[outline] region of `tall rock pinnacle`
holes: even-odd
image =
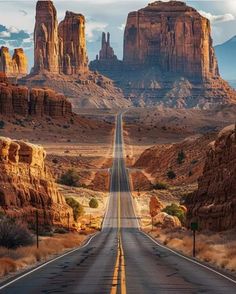
[[[35,46],[34,55],[34,73],[37,73],[43,70],[46,70],[53,73],[59,73],[59,53],[58,34],[58,30],[57,13],[52,1],[38,1],[36,7],[36,20],[34,34],[34,42]]]
[[[59,28],[60,55],[62,72],[65,74],[77,74],[81,72],[84,72],[88,70],[88,61],[86,48],[85,27],[85,17],[82,15],[67,11],[66,14],[65,19],[60,23]]]

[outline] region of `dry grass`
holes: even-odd
[[[0,250],[0,278],[10,273],[18,271],[34,265],[39,262],[43,262],[48,260],[54,255],[60,254],[67,250],[80,246],[83,241],[87,238],[88,233],[79,234],[77,233],[69,233],[71,234],[60,235],[56,235],[52,237],[41,240],[39,249],[37,249],[35,245],[33,246],[22,247],[14,250],[8,249],[1,247]]]
[[[197,233],[197,258],[202,261],[206,262],[219,268],[228,270],[236,273],[236,233],[231,231],[219,234],[215,233]],[[149,233],[155,238],[160,241],[164,244],[169,247],[177,250],[187,255],[192,256],[192,239],[191,232],[184,230],[177,230],[173,231],[167,230],[155,229],[155,231]]]

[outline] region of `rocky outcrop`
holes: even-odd
[[[106,38],[106,34],[103,31],[102,36],[102,40],[101,49],[99,53],[99,60],[117,60],[117,56],[115,54],[113,49],[110,44],[110,33],[108,32]]]
[[[58,30],[57,13],[52,1],[38,1],[36,7],[36,19],[34,33],[34,42],[35,46],[34,55],[34,65],[33,72],[37,73],[45,70],[54,73],[59,73],[59,53]]]
[[[67,11],[66,14],[65,19],[60,23],[59,28],[60,50],[60,55],[61,69],[63,73],[67,75],[78,74],[84,72],[88,70],[88,61],[86,48],[85,29],[85,17],[82,15]]]
[[[220,77],[214,50],[212,43],[210,22],[193,8],[188,6],[184,2],[176,1],[162,2],[161,0],[150,4],[146,7],[138,11],[132,12],[128,15],[124,36],[124,57],[119,67],[111,62],[106,65],[101,66],[99,62],[95,61],[91,62],[91,69],[100,71],[103,74],[115,80],[116,84],[120,86],[124,92],[126,98],[130,99],[135,106],[144,106],[163,105],[176,108],[201,108],[208,109],[218,104],[236,103],[236,92],[224,81]]]
[[[54,74],[77,75],[86,72],[88,69],[88,63],[86,47],[85,28],[85,19],[83,15],[67,11],[65,18],[58,27],[57,12],[52,1],[38,1],[36,7],[36,19],[34,35],[35,50],[34,57],[35,63],[32,72],[34,74],[44,73],[45,71]]]
[[[37,88],[28,89],[27,87],[10,85],[5,83],[0,83],[0,114],[7,116],[15,115],[28,116],[28,115],[38,117],[49,116],[53,118],[59,118],[66,117],[72,114],[72,108],[71,104],[62,94],[58,94],[52,90],[46,89],[35,89]]]
[[[221,131],[216,141],[210,144],[202,177],[200,177],[198,190],[186,199],[187,213],[187,226],[193,221],[198,221],[200,229],[206,229],[216,231],[220,231],[235,228],[236,224],[236,175],[236,132],[235,125],[228,127]]]
[[[22,48],[18,48],[14,50],[14,53],[12,58],[8,48],[6,47],[1,47],[0,52],[0,72],[4,73],[7,77],[21,77],[27,75],[27,74],[28,69],[27,58]]]
[[[124,63],[133,66],[139,66],[148,65],[157,66],[163,72],[168,72],[173,74],[178,73],[195,80],[219,76],[218,67],[212,43],[210,23],[209,20],[202,16],[193,8],[188,6],[184,3],[179,1],[171,1],[166,3],[161,1],[157,1],[150,4],[146,7],[138,11],[130,13],[127,20],[124,39]]]
[[[21,141],[14,141],[8,138],[0,137],[0,210],[12,217],[16,218],[20,218],[30,223],[35,223],[35,210],[39,210],[39,220],[41,225],[51,225],[68,226],[68,214],[69,216],[70,224],[73,225],[73,213],[71,208],[66,204],[63,196],[59,193],[56,185],[50,173],[45,165],[45,159],[46,153],[42,147]]]
[[[24,76],[27,75],[28,69],[28,63],[27,58],[25,54],[23,49],[22,48],[18,48],[14,50],[13,59],[13,65],[15,64],[16,71],[20,76]]]
[[[161,212],[164,207],[164,206],[157,197],[153,196],[150,199],[149,206],[150,214],[152,218],[153,218]]]

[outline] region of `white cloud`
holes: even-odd
[[[87,40],[88,42],[92,42],[95,41],[98,32],[100,33],[104,31],[107,28],[108,24],[96,21],[88,21],[86,25],[86,34]]]
[[[124,31],[125,30],[125,26],[126,26],[124,23],[122,24],[118,27],[119,30]]]
[[[12,26],[8,28],[8,32],[13,33],[18,33],[21,31],[19,29],[13,26]]]
[[[203,16],[207,18],[212,22],[210,23],[215,23],[226,22],[235,20],[235,16],[232,14],[228,13],[221,15],[215,15],[208,12],[202,11],[200,9],[199,13]]]
[[[2,31],[1,33],[0,31],[0,37],[5,38],[9,38],[11,35],[11,33],[6,31]]]

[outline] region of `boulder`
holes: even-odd
[[[179,228],[182,226],[180,220],[179,221],[178,217],[169,215],[168,214],[164,212],[159,212],[154,218],[154,225],[156,225],[160,226],[164,229],[168,229]]]

